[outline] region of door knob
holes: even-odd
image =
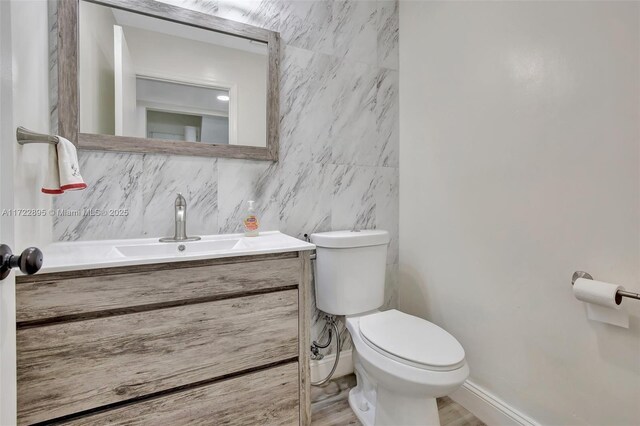
[[[24,250],[19,256],[13,255],[13,254],[9,246],[0,243],[0,280],[2,280],[8,276],[12,268],[18,267],[20,271],[27,275],[34,274],[40,270],[43,262],[43,254],[40,249],[34,247],[30,247]]]

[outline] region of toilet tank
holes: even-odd
[[[316,307],[324,312],[336,315],[350,315],[362,313],[379,308],[384,302],[385,275],[387,246],[389,242],[389,235],[387,231],[379,230],[363,230],[359,231],[340,231],[316,233],[312,234],[309,240],[316,245],[315,276]]]

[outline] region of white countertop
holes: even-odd
[[[258,237],[246,237],[242,234],[234,234],[202,236],[201,241],[160,243],[157,238],[64,242],[53,243],[43,248],[43,265],[39,273],[46,273],[123,266],[184,261],[289,252],[315,249],[315,245],[284,234],[278,231],[261,232]],[[178,251],[180,245],[184,245],[184,251]]]

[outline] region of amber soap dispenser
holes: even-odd
[[[259,222],[257,217],[255,213],[254,202],[253,200],[248,200],[248,209],[247,214],[243,221],[244,231],[245,236],[250,237],[254,237],[259,235]]]

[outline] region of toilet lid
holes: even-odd
[[[423,365],[441,368],[459,364],[464,360],[465,354],[464,350],[458,341],[450,334],[438,326],[423,319],[394,310],[389,310],[361,317],[359,324],[360,332],[368,341],[380,349],[402,359]]]

